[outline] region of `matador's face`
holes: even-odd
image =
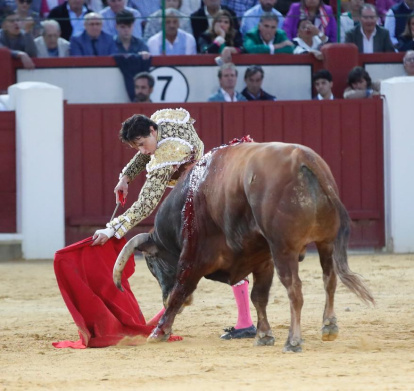
[[[137,138],[133,141],[129,143],[130,146],[145,155],[152,155],[154,154],[157,147],[157,132],[151,125],[150,129],[151,129],[149,136],[145,137],[139,137]]]

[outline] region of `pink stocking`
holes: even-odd
[[[250,305],[248,285],[248,281],[242,280],[237,284],[232,286],[233,291],[235,299],[237,304],[238,310],[238,319],[236,324],[235,329],[241,329],[250,327],[253,323],[251,318],[250,309]]]

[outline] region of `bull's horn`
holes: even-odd
[[[144,234],[139,234],[129,240],[122,250],[118,256],[115,264],[113,270],[113,280],[118,289],[123,290],[121,283],[121,279],[123,270],[130,256],[133,252],[135,248],[149,240],[149,233],[142,233]]]

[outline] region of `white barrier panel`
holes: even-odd
[[[22,234],[22,251],[24,259],[48,259],[53,258],[54,252],[64,246],[64,178],[63,155],[63,92],[61,88],[46,83],[27,82],[14,85],[8,88],[10,109],[15,110],[16,118],[16,150],[17,190],[17,231]]]
[[[64,99],[71,103],[130,103],[129,98],[127,94],[121,72],[117,67],[104,67],[100,68],[42,68],[31,70],[21,69],[17,70],[17,82],[33,81],[49,83],[61,87],[64,92]],[[155,87],[150,99],[155,103],[182,102],[206,102],[209,96],[216,93],[219,87],[217,66],[167,66],[152,68],[150,72],[155,76]],[[264,72],[263,90],[275,96],[280,100],[306,100],[312,98],[312,87],[311,83],[312,69],[311,65],[262,65]],[[240,92],[245,88],[244,75],[247,65],[237,65],[238,77],[236,90]]]
[[[414,142],[414,127],[411,114],[413,108],[414,84],[414,77],[397,77],[381,82],[381,92],[385,95],[384,106],[384,152],[385,174],[385,204],[387,249],[396,253],[414,252],[414,209],[413,205],[414,195],[414,183],[412,173],[412,161]]]

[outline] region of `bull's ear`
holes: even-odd
[[[150,255],[155,256],[157,252],[157,248],[151,236],[149,236],[147,240],[135,248],[139,250],[139,251],[144,252]]]

